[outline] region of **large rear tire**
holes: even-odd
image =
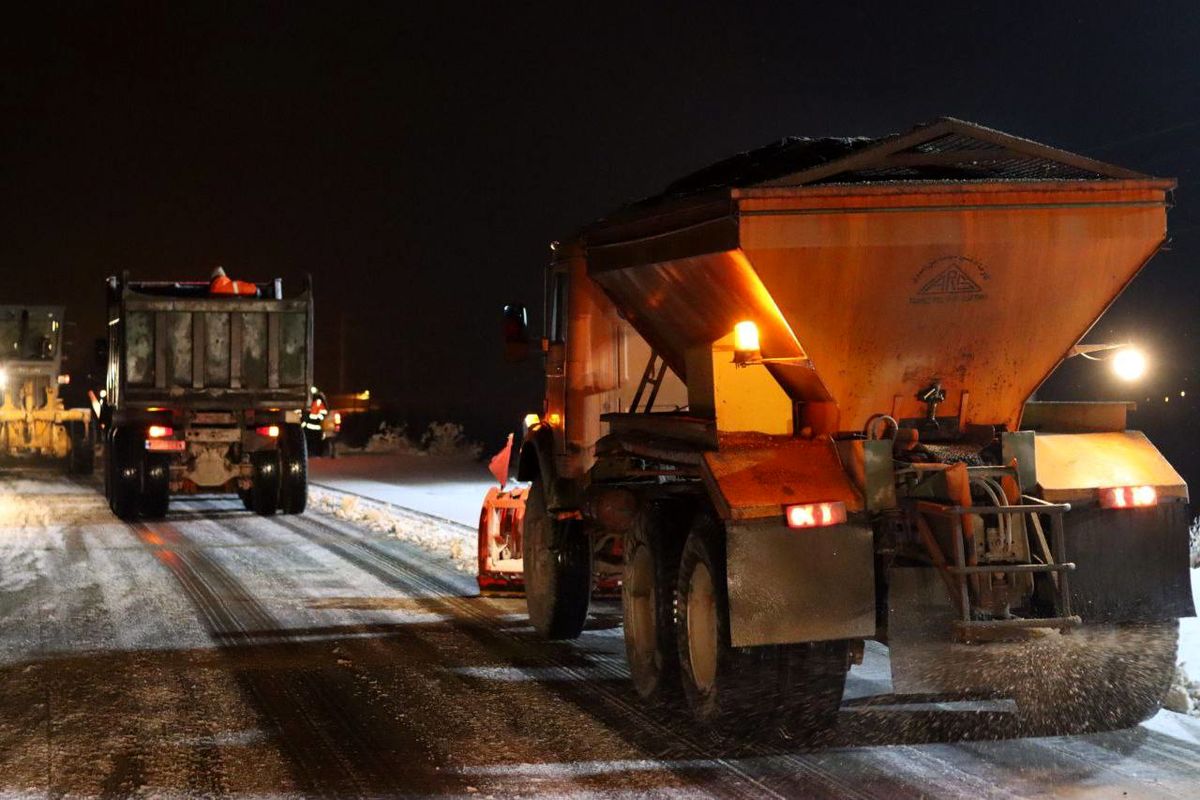
[[[282,470],[280,477],[280,510],[286,514],[300,514],[304,512],[307,502],[307,480],[308,454],[305,435],[302,428],[295,424],[289,424],[284,426],[280,440],[280,459]]]
[[[1175,675],[1178,638],[1178,621],[1164,623],[1085,626],[1066,635],[1048,637],[1026,649],[1015,691],[1021,727],[1024,735],[1046,736],[1098,732],[1133,727],[1157,713]]]
[[[657,703],[676,704],[683,698],[679,679],[679,655],[676,626],[676,604],[678,572],[683,542],[677,528],[683,509],[677,504],[650,503],[642,509],[624,538],[624,564],[622,585],[623,625],[627,660],[635,690],[642,699]]]
[[[841,700],[847,662],[847,642],[839,641],[734,648],[731,644],[729,608],[726,580],[725,537],[721,523],[704,513],[696,518],[682,552],[678,576],[677,635],[681,683],[694,719],[715,731],[727,734],[785,733],[794,737],[811,737],[835,723]]]
[[[140,431],[119,428],[113,430],[109,438],[106,460],[106,468],[108,472],[110,508],[117,517],[126,521],[136,520],[139,510],[142,481],[143,453],[141,446],[144,440]]]
[[[543,484],[535,479],[527,496],[523,527],[524,557],[524,578],[528,613],[531,623],[540,634],[549,639],[571,639],[579,636],[586,622],[592,585],[591,542],[575,520],[555,520],[547,509]]]
[[[273,515],[278,508],[280,491],[280,462],[278,450],[263,450],[251,453],[252,477],[251,502],[254,513],[265,516]]]
[[[170,456],[164,453],[145,453],[143,465],[143,483],[140,498],[140,514],[146,518],[159,519],[166,516],[169,506]]]
[[[714,731],[732,733],[761,725],[757,711],[775,700],[773,691],[766,698],[756,685],[762,651],[737,651],[731,646],[728,601],[726,585],[724,532],[720,524],[707,514],[700,514],[694,523],[682,550],[677,583],[677,645],[682,687],[689,708],[697,721]]]

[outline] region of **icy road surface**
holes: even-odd
[[[790,747],[770,742],[712,742],[635,701],[624,679],[618,607],[603,607],[577,643],[541,643],[523,621],[522,601],[478,599],[472,579],[410,544],[328,516],[257,518],[225,498],[177,502],[164,522],[127,525],[114,520],[93,487],[47,473],[0,477],[0,797],[63,795],[316,795],[482,797],[542,796],[949,797],[1197,797],[1200,780],[1200,734],[1194,721],[1165,711],[1149,725],[1131,731],[1075,738],[994,740],[1012,730],[1003,708],[856,706],[852,698],[888,691],[886,657],[876,649],[850,676],[848,697],[835,732],[818,747]]]

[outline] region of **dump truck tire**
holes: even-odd
[[[1045,736],[1099,732],[1133,727],[1158,712],[1175,675],[1178,638],[1178,621],[1164,623],[1099,626],[1085,626],[1061,637],[1052,637],[1029,652],[1017,681],[1015,691],[1021,730],[1024,735]]]
[[[143,474],[142,490],[140,496],[140,514],[145,518],[160,519],[166,516],[169,507],[170,493],[170,457],[163,453],[145,453],[142,470]]]
[[[556,520],[549,514],[541,481],[535,479],[527,496],[523,530],[524,542],[524,574],[526,598],[529,619],[536,630],[547,639],[570,639],[579,637],[586,622],[592,585],[591,544],[589,538],[569,520]]]
[[[674,530],[668,515],[684,512],[677,504],[651,503],[641,510],[624,538],[624,566],[622,583],[623,625],[627,660],[635,690],[641,698],[653,702],[674,705],[683,699],[679,680],[679,654],[676,626],[676,604],[678,573],[683,538]]]
[[[697,517],[682,549],[677,584],[677,645],[682,687],[689,708],[697,721],[717,732],[733,733],[761,726],[761,710],[776,700],[773,691],[756,686],[764,649],[738,651],[731,647],[727,590],[726,586],[724,529],[707,513]]]
[[[300,514],[304,512],[307,502],[307,480],[308,458],[306,439],[303,430],[299,425],[289,424],[284,426],[280,441],[280,459],[281,463],[280,510],[286,514]]]
[[[140,433],[126,429],[116,429],[112,432],[108,445],[106,467],[109,471],[110,498],[110,508],[118,518],[128,521],[136,519],[139,511],[142,480],[142,457]]]
[[[777,646],[776,668],[779,679],[777,703],[778,729],[789,737],[806,740],[818,735],[836,724],[844,689],[848,667],[848,643],[843,640]]]
[[[253,511],[253,494],[252,489],[241,489],[240,487],[237,491],[238,496],[246,510]]]
[[[265,450],[252,453],[250,458],[252,467],[252,485],[251,494],[252,510],[259,515],[268,516],[275,514],[279,504],[280,484],[280,460],[278,450]]]
[[[731,647],[725,564],[725,542],[723,526],[708,513],[696,517],[682,551],[678,575],[676,628],[681,686],[694,718],[714,732],[734,735],[779,736],[808,739],[826,730],[835,723],[843,692],[847,662],[847,642],[839,641],[763,646],[741,649]]]

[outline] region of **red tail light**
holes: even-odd
[[[847,518],[845,503],[840,502],[828,502],[790,505],[785,507],[785,513],[789,528],[809,528],[829,526],[844,523]]]
[[[342,423],[342,417],[340,412],[335,411],[333,414],[333,418],[334,428],[335,432],[340,432],[340,428]]]
[[[173,427],[160,425],[150,425],[147,432],[147,437],[153,439],[169,438],[174,435]]]
[[[280,429],[278,425],[268,425],[266,426],[260,426],[255,429],[257,434],[271,438],[277,438],[280,433]]]
[[[1100,490],[1100,504],[1102,508],[1113,509],[1143,507],[1149,507],[1157,505],[1157,492],[1154,486],[1136,486],[1134,487],[1113,487]]]

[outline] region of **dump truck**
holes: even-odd
[[[1174,674],[1179,618],[1195,614],[1188,576],[1188,486],[1144,434],[1127,429],[1127,402],[1038,402],[1034,391],[1072,353],[1093,324],[1164,243],[1173,181],[1147,176],[960,120],[943,119],[883,138],[791,138],[717,163],[554,244],[545,279],[545,407],[528,417],[517,458],[517,490],[489,492],[480,525],[481,585],[523,583],[531,625],[549,639],[577,637],[584,628],[594,585],[617,574],[621,581],[626,652],[635,691],[717,729],[818,732],[836,720],[847,672],[871,639],[888,647],[895,698],[1003,699],[1026,734],[1061,733],[1131,726],[1156,712]],[[513,359],[532,349],[527,307],[514,303],[504,309],[505,347]]]
[[[62,372],[62,352],[64,307],[48,305],[0,305],[0,438],[0,451],[4,456],[53,458],[62,461],[71,473],[90,473],[93,465],[92,416],[88,409],[66,409],[59,390],[70,378]]]
[[[107,279],[108,336],[106,389],[97,409],[102,431],[105,490],[112,511],[122,519],[164,517],[174,494],[237,493],[247,509],[263,514],[303,512],[307,501],[307,453],[300,421],[312,381],[312,335],[313,305],[310,281],[298,295],[285,297],[281,279],[256,284],[257,296],[210,295],[208,283],[131,281],[126,274]]]

